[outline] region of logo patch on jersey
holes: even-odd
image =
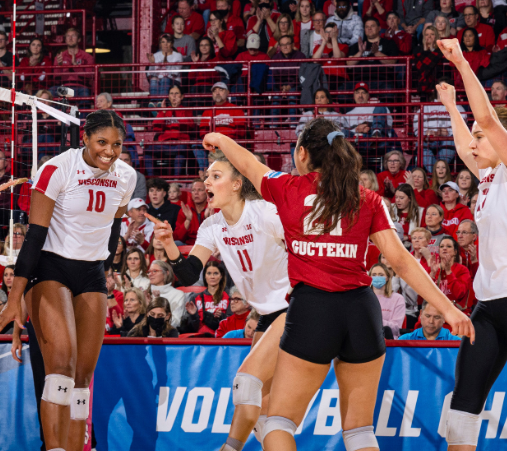
[[[81,172],[81,174],[85,174],[85,170],[77,170],[77,171],[78,176]]]
[[[266,174],[267,178],[271,179],[278,178],[283,175],[285,175],[287,174],[279,171],[271,171]]]

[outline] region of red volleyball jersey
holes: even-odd
[[[269,171],[263,178],[261,190],[264,199],[275,204],[284,228],[288,252],[288,271],[292,288],[300,282],[329,292],[344,291],[371,285],[371,279],[366,273],[365,260],[370,235],[383,230],[395,228],[388,211],[381,198],[375,192],[359,187],[362,199],[359,216],[354,224],[350,229],[347,219],[340,220],[336,228],[328,234],[317,235],[308,220],[315,198],[319,174],[315,172],[302,176],[293,176],[281,172]]]

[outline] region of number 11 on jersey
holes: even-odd
[[[247,250],[245,249],[241,251],[239,250],[237,251],[243,271],[245,272],[250,271],[254,270],[253,269],[250,257]],[[248,270],[246,265],[245,264],[245,260],[248,266]],[[242,252],[244,254],[244,258],[242,254]]]

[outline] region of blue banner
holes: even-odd
[[[248,346],[166,345],[104,345],[95,374],[93,422],[98,443],[97,451],[218,450],[226,439],[233,413],[231,387],[237,368],[249,351]],[[374,426],[381,450],[409,451],[432,450],[446,450],[444,435],[445,420],[454,384],[454,367],[458,348],[388,348],[388,349],[380,385],[374,419]],[[27,351],[24,365],[19,365],[10,358],[10,345],[0,343],[0,450],[5,451],[36,450],[39,443],[33,390]],[[334,374],[331,370],[324,383],[313,399],[295,438],[300,450],[344,450],[338,399],[339,393]],[[506,449],[507,444],[507,409],[504,405],[507,371],[503,371],[493,388],[483,411],[479,447],[481,451]],[[252,434],[244,451],[260,451],[260,446]],[[1,358],[8,351],[9,357]]]

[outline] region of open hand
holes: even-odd
[[[10,322],[14,320],[18,325],[21,329],[25,329],[22,318],[22,309],[21,300],[17,300],[11,299],[10,295],[8,302],[5,304],[0,312],[0,330],[6,327]]]
[[[197,307],[196,306],[193,302],[189,301],[191,302],[187,302],[185,306],[186,310],[190,315],[194,315],[197,311]]]
[[[117,312],[117,311],[113,309],[112,312],[112,318],[113,322],[117,329],[119,329],[122,327],[123,323],[123,319],[120,314],[119,316]]]

